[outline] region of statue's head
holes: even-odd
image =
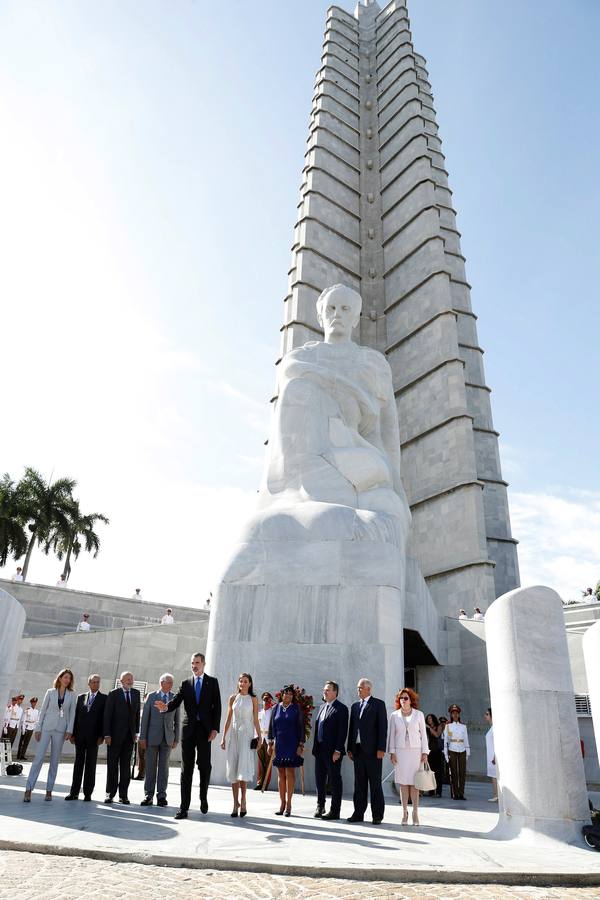
[[[343,284],[336,284],[322,291],[316,303],[317,317],[324,330],[325,341],[331,343],[351,340],[352,330],[358,325],[362,306],[362,299],[359,293],[353,289]]]

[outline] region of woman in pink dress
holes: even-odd
[[[421,763],[427,761],[429,749],[425,719],[423,714],[418,708],[419,702],[417,693],[410,688],[404,688],[397,693],[395,700],[396,710],[391,716],[388,732],[388,751],[395,769],[394,776],[395,783],[399,785],[403,808],[402,825],[408,825],[408,800],[410,795],[413,809],[412,817],[413,825],[419,825],[418,811],[419,791],[414,784],[414,779]]]

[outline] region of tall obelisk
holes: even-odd
[[[334,5],[328,10],[321,65],[317,73],[282,335],[281,355],[322,335],[315,314],[315,301],[322,288],[340,281],[360,291],[364,301],[359,341],[386,354],[392,368],[399,420],[404,482],[413,515],[412,547],[440,614],[455,614],[458,607],[488,606],[495,597],[519,585],[516,542],[511,536],[506,486],[501,474],[498,445],[470,296],[470,292],[424,58],[415,52],[405,2],[393,0],[382,9],[376,2],[358,3],[354,16]]]

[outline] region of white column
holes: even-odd
[[[498,598],[486,612],[486,634],[491,702],[493,711],[495,752],[498,766],[500,809],[498,828],[503,837],[524,837],[530,840],[544,836],[566,841],[581,840],[581,827],[589,822],[588,803],[561,598],[554,590],[537,586],[515,590]]]
[[[600,620],[586,631],[582,640],[585,668],[591,707],[593,726],[598,756],[600,760]]]
[[[9,697],[9,691],[16,689],[13,681],[18,653],[26,617],[25,610],[17,600],[5,591],[0,588],[0,620],[2,624],[0,631],[0,708],[3,712]]]

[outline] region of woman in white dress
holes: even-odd
[[[492,710],[491,707],[486,710],[484,718],[490,727],[486,734],[487,775],[491,778],[493,789],[493,797],[489,798],[489,802],[497,802],[498,798],[497,793],[497,770],[494,745],[493,732],[493,727]]]
[[[243,672],[238,679],[237,693],[229,697],[227,718],[225,723],[221,748],[227,752],[226,761],[226,776],[232,787],[234,807],[231,817],[245,816],[247,811],[246,802],[247,782],[254,780],[255,756],[252,741],[257,735],[257,743],[255,747],[260,746],[262,740],[258,716],[258,701],[253,691],[252,675]],[[228,732],[231,732],[227,742]]]
[[[429,747],[425,717],[418,707],[418,695],[410,688],[404,688],[395,696],[396,711],[391,715],[388,733],[388,751],[395,769],[394,780],[400,787],[403,810],[402,825],[408,825],[408,800],[410,795],[413,807],[412,820],[414,825],[419,825],[418,808],[419,792],[414,783],[415,776],[422,762],[427,762]]]

